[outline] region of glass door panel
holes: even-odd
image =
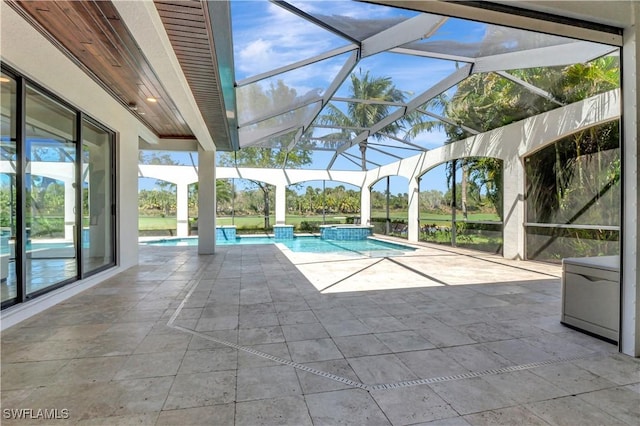
[[[0,76],[0,126],[1,130],[0,135],[0,296],[3,303],[16,298],[17,294],[16,264],[15,253],[16,219],[16,169],[17,165],[16,144],[16,117],[15,113],[16,99],[16,80],[3,73]]]
[[[113,218],[111,212],[112,199],[111,174],[111,155],[110,142],[111,138],[109,133],[87,121],[84,121],[82,130],[83,140],[82,190],[83,190],[82,222],[83,272],[89,273],[106,265],[114,264],[113,243]]]
[[[35,89],[27,86],[26,99],[26,144],[25,199],[26,247],[26,283],[27,295],[35,293],[66,280],[76,278],[78,274],[76,252],[75,224],[76,206],[75,124],[76,114]]]

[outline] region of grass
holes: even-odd
[[[264,216],[237,216],[233,219],[226,216],[218,216],[216,219],[218,225],[230,225],[234,224],[238,229],[262,229],[264,224]],[[139,216],[139,229],[143,231],[158,230],[176,229],[177,222],[175,217],[157,217]],[[434,223],[438,225],[445,226],[451,222],[451,218],[450,214],[421,213],[419,221],[423,224],[427,223],[429,224]],[[322,222],[322,215],[305,215],[287,214],[286,219],[286,224],[293,225],[298,229],[302,221],[317,222]],[[500,219],[495,214],[477,213],[468,214],[468,220],[473,221],[496,221]],[[346,223],[345,217],[357,216],[357,214],[352,215],[335,213],[326,213],[325,220],[333,223],[337,222]],[[398,220],[407,221],[407,211],[401,211],[396,212],[391,211],[390,216],[392,221]],[[373,210],[372,217],[386,217],[386,211]],[[275,215],[270,215],[270,223],[275,225]],[[462,215],[456,217],[461,220]]]
[[[177,221],[175,217],[147,217],[139,216],[138,221],[140,230],[157,230],[176,229],[177,225]]]

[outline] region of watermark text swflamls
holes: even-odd
[[[2,417],[5,419],[19,420],[23,419],[36,420],[64,420],[69,419],[69,410],[65,408],[61,409],[54,408],[48,409],[38,409],[24,408],[10,409],[6,408],[2,410]]]

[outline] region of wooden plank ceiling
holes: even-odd
[[[206,0],[178,0],[174,1],[162,0],[153,0],[162,21],[174,51],[210,133],[214,140],[218,150],[231,150],[231,145],[227,120],[218,77],[218,68],[213,43],[213,38]]]
[[[7,2],[30,22],[125,106],[135,105],[136,109],[131,111],[161,138],[193,138],[193,133],[160,82],[111,2],[91,0],[81,1],[31,1],[14,0]],[[218,90],[211,89],[217,87],[214,69],[215,64],[205,21],[206,16],[199,1],[158,2],[157,7],[195,97],[214,140],[219,143],[220,135],[228,133]],[[155,98],[158,102],[150,102],[147,98]]]

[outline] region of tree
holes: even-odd
[[[370,128],[388,115],[392,106],[385,103],[372,103],[356,101],[348,103],[346,113],[330,102],[327,106],[327,112],[319,118],[320,124],[342,128],[340,132],[330,134],[324,137],[328,140],[351,140],[353,131],[348,128]],[[369,71],[363,72],[361,68],[358,74],[351,74],[350,97],[356,100],[376,101],[401,103],[405,101],[406,93],[396,88],[390,77],[375,77],[370,75]],[[381,131],[368,136],[377,140],[384,138],[383,134],[396,135],[403,129],[407,120],[403,118],[384,127]],[[358,143],[361,154],[361,164],[362,170],[367,170],[366,151],[368,143],[368,138]]]
[[[221,165],[231,167],[252,167],[257,168],[298,167],[310,163],[312,159],[309,151],[301,149],[289,149],[294,137],[293,133],[287,133],[283,135],[277,135],[262,143],[269,145],[264,147],[253,146],[245,147],[234,153],[224,152],[220,154],[219,161]],[[245,93],[238,98],[238,111],[246,111],[253,119],[266,111],[281,109],[283,105],[293,105],[297,97],[296,90],[285,85],[281,79],[265,89],[257,83],[247,86]],[[259,128],[276,128],[280,125],[295,120],[298,115],[304,113],[299,109],[294,109],[274,117],[266,119],[256,124]],[[266,229],[270,228],[270,221],[269,217],[272,186],[263,182],[255,180],[249,181],[262,192],[263,200],[264,225]]]
[[[459,84],[455,93],[449,97],[443,94],[429,102],[428,108],[432,108],[455,123],[459,123],[482,133],[558,107],[547,98],[534,94],[526,88],[494,73],[472,75]],[[515,76],[534,86],[543,88],[561,103],[571,103],[599,93],[619,87],[619,59],[612,56],[600,58],[587,64],[578,64],[562,67],[533,68],[509,71]],[[500,161],[484,158],[467,159],[460,162],[463,173],[463,185],[469,179],[482,184],[488,191],[488,197],[493,202],[497,212],[502,216],[502,170]],[[549,216],[557,207],[568,182],[567,177],[560,171],[568,168],[569,162],[575,155],[557,151],[555,156],[548,156],[546,163],[538,165],[544,170],[556,170],[556,173],[545,173],[541,177],[546,182],[539,182],[541,188],[545,188],[539,195],[541,203],[551,209]],[[445,131],[448,143],[470,136],[462,127],[422,118],[414,121],[408,135],[413,136],[425,130],[441,129]],[[597,141],[607,140],[614,124],[602,128],[581,132],[574,137],[577,152],[584,152]],[[463,186],[462,191],[462,207],[466,208],[466,192]],[[557,201],[551,201],[549,197],[555,197]]]

